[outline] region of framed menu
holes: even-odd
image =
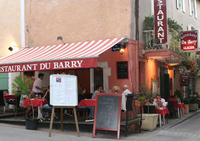
[[[55,74],[50,76],[50,104],[54,106],[77,106],[78,104],[78,100],[77,83],[77,76],[73,75],[61,75]]]

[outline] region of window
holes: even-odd
[[[177,0],[177,9],[182,12],[185,12],[185,0]]]
[[[190,15],[193,17],[197,18],[197,13],[196,4],[196,0],[189,0],[190,11]]]
[[[128,77],[128,62],[126,61],[122,61],[124,62],[117,62],[117,78],[120,79],[127,79]]]

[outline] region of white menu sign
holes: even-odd
[[[71,75],[66,75],[54,74],[50,76],[50,104],[54,106],[77,106],[78,104],[78,95],[77,80],[77,76]]]

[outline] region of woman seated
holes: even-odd
[[[156,109],[159,109],[167,106],[167,102],[165,102],[165,99],[161,98],[160,95],[157,95],[155,99],[154,98],[154,103],[156,107]]]

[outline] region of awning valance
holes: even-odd
[[[107,50],[123,40],[124,38],[113,38],[115,39],[110,39],[93,41],[89,41],[73,43],[69,43],[49,46],[35,47],[27,47],[11,55],[1,58],[0,59],[0,73],[14,72],[27,71],[46,70],[67,69],[86,68],[97,67],[97,60],[98,56]]]

